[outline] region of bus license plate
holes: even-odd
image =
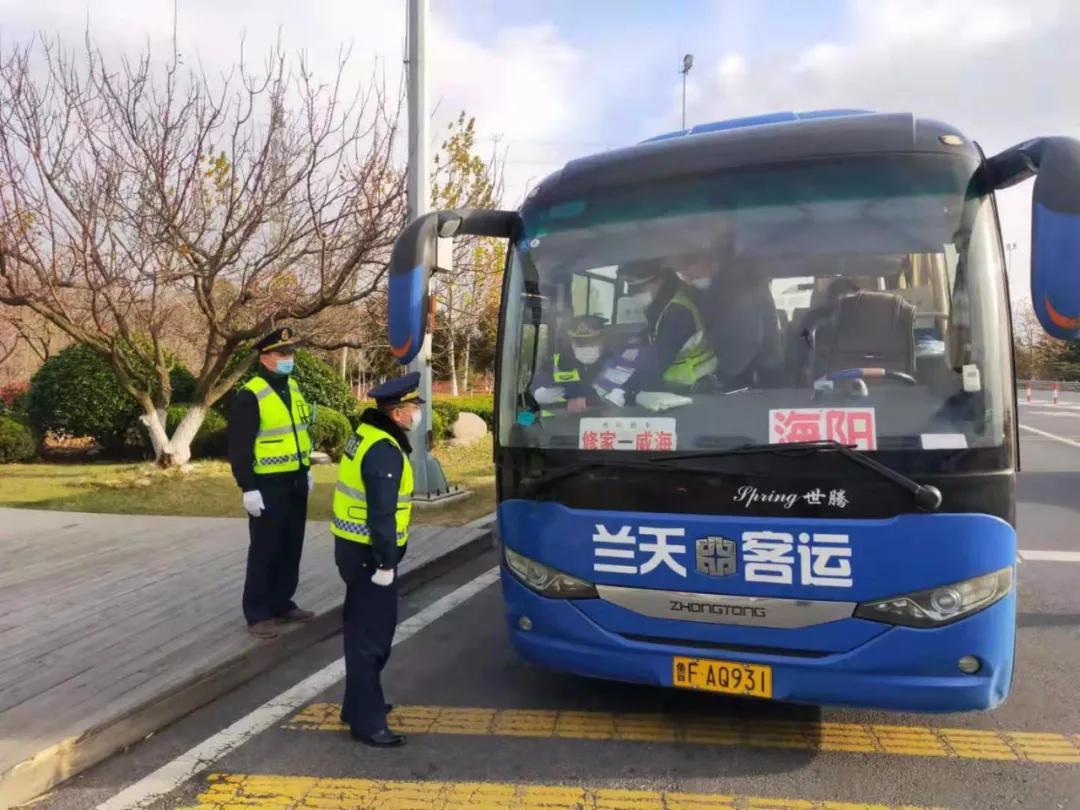
[[[766,666],[717,660],[676,657],[673,660],[673,686],[683,688],[762,698],[772,698],[772,667]]]

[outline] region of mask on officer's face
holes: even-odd
[[[414,431],[419,427],[422,419],[422,414],[419,408],[411,410],[408,423],[404,426],[404,430],[409,431]]]
[[[286,376],[291,374],[294,369],[295,361],[293,357],[289,357],[280,359],[276,362],[275,369],[277,373]]]
[[[699,290],[708,290],[711,286],[712,278],[708,276],[697,278],[687,277],[680,273],[679,277],[683,282],[692,287]]]
[[[595,363],[600,359],[601,353],[601,346],[574,346],[573,351],[576,360],[583,365],[591,365]]]

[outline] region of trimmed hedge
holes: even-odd
[[[196,386],[196,378],[187,368],[181,365],[177,365],[170,370],[171,399],[172,403],[180,404],[191,403],[194,397]]]
[[[325,452],[335,461],[339,461],[344,451],[345,445],[354,431],[349,419],[339,412],[329,407],[316,406],[315,421],[310,432],[315,449]]]
[[[435,441],[443,441],[451,438],[450,431],[443,411],[439,407],[439,403],[434,402],[432,409],[432,434]]]
[[[121,388],[107,362],[92,350],[79,344],[73,344],[47,360],[33,376],[27,402],[28,420],[40,436],[50,431],[59,435],[78,437],[88,436],[107,448],[114,450],[122,444],[125,431],[140,410],[136,401]]]
[[[36,456],[37,444],[29,427],[12,418],[5,416],[0,416],[0,463],[13,463],[30,461]]]

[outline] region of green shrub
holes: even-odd
[[[124,432],[140,410],[136,401],[121,388],[107,362],[89,348],[76,343],[49,358],[32,378],[27,404],[29,422],[40,436],[49,431],[63,436],[90,437],[107,448],[114,449],[122,444]]]
[[[433,403],[432,414],[432,433],[434,441],[443,441],[451,438],[444,414],[440,409],[436,407],[437,403]]]
[[[36,454],[36,442],[30,428],[12,418],[5,416],[0,416],[0,463],[7,463],[24,462],[32,460]]]
[[[189,403],[193,402],[196,386],[196,378],[187,368],[181,365],[176,365],[170,371],[170,382],[172,391],[171,398],[172,403]]]
[[[452,428],[460,411],[452,400],[433,400],[432,406],[433,422],[432,428],[434,441],[440,441],[452,438]]]
[[[228,446],[227,425],[226,419],[214,410],[208,410],[204,419],[192,442],[191,449],[193,458],[221,458],[227,455]],[[167,413],[166,428],[167,434],[171,437],[183,418],[189,410],[189,405],[174,405],[169,407]]]
[[[332,408],[320,406],[316,408],[315,422],[311,430],[311,436],[315,448],[328,454],[334,461],[338,461],[344,451],[344,447],[354,430],[345,416]]]

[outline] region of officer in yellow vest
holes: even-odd
[[[313,482],[310,470],[311,439],[309,429],[314,413],[291,376],[298,339],[288,326],[269,333],[254,346],[258,353],[257,374],[236,394],[228,416],[229,456],[233,475],[242,492],[244,508],[249,514],[250,541],[242,608],[251,633],[261,638],[276,638],[279,623],[310,622],[315,614],[301,609],[291,600],[297,588],[307,512],[307,501]]]
[[[700,309],[678,277],[658,260],[639,260],[625,263],[618,268],[618,278],[626,282],[628,293],[636,298],[644,311],[647,327],[642,343],[642,351],[635,365],[633,377],[623,386],[629,391],[653,391],[664,390],[684,392],[715,386],[714,373],[717,367],[717,355],[706,339],[706,325]]]
[[[552,357],[550,371],[537,374],[534,386],[534,395],[540,405],[560,406],[564,404],[569,413],[583,412],[595,398],[591,384],[593,379],[602,367],[601,362],[604,358],[603,331],[607,319],[597,315],[576,316],[567,333],[570,343],[570,352],[556,351]]]
[[[405,554],[412,506],[413,474],[408,455],[412,449],[407,433],[416,428],[420,420],[419,373],[414,372],[374,387],[369,393],[378,407],[365,410],[341,460],[333,504],[332,532],[335,537],[335,561],[346,586],[343,621],[346,680],[340,719],[349,726],[353,739],[378,748],[403,745],[404,737],[389,730],[386,717],[390,708],[383,694],[380,675],[389,658],[397,620],[398,598],[397,565]]]

